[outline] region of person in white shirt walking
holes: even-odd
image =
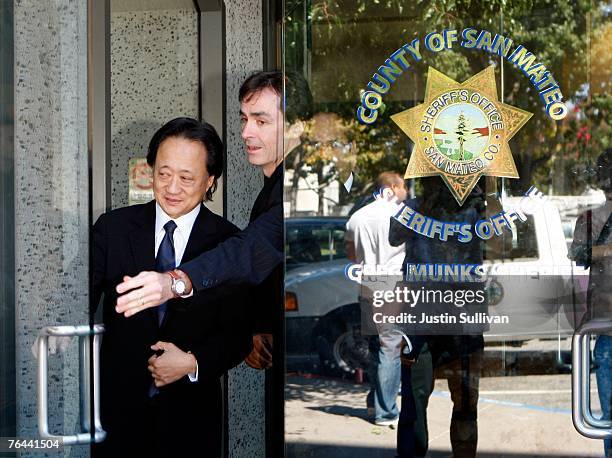
[[[374,201],[355,212],[347,223],[346,241],[348,254],[351,261],[362,264],[365,270],[382,268],[388,272],[400,272],[405,253],[404,244],[394,247],[389,244],[389,218],[397,212],[401,203],[407,198],[407,191],[404,180],[396,172],[383,172],[378,178],[378,191]],[[396,401],[400,384],[400,347],[403,334],[390,329],[379,329],[379,334],[372,342],[371,364],[368,372],[371,384],[371,389],[367,398],[368,413],[376,425],[396,427],[400,413]],[[361,304],[367,307],[371,305],[366,297],[360,297]]]

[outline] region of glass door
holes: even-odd
[[[104,442],[94,454],[105,457],[112,434],[111,420],[124,419],[124,406],[108,387],[121,376],[110,370],[111,351],[117,350],[118,337],[105,335],[106,355],[100,368],[100,348],[105,328],[117,317],[109,299],[105,306],[93,302],[93,267],[105,264],[92,251],[92,225],[102,213],[122,207],[150,202],[153,198],[151,170],[146,163],[148,145],[154,133],[170,119],[185,116],[201,119],[203,115],[221,132],[221,109],[209,100],[204,106],[203,95],[220,96],[222,20],[218,5],[201,10],[195,1],[72,0],[60,2],[17,2],[2,0],[0,4],[0,192],[0,347],[0,455],[36,455],[43,449],[50,456],[90,456],[92,444]],[[139,373],[145,384],[138,401],[154,410],[159,407],[149,394],[151,382],[146,364]],[[216,198],[212,211],[222,212],[222,198]],[[132,429],[122,428],[127,441],[132,441]],[[207,65],[202,66],[201,52],[208,52]]]
[[[99,421],[98,352],[103,327],[94,324],[89,312],[90,171],[88,149],[87,1],[44,3],[2,1],[0,5],[0,140],[2,204],[0,208],[1,277],[0,321],[2,326],[0,368],[0,417],[1,455],[34,456],[44,452],[49,456],[89,456],[90,444],[105,438]]]
[[[304,121],[300,144],[289,153],[285,162],[287,379],[285,387],[287,456],[393,456],[399,442],[416,456],[604,456],[603,438],[611,438],[606,353],[611,315],[602,294],[594,294],[609,277],[609,236],[604,229],[610,206],[610,163],[600,157],[610,154],[608,41],[611,9],[603,2],[463,2],[339,1],[284,1],[284,67],[288,80],[306,81],[313,100],[286,93],[286,116]],[[408,352],[402,365],[399,352]]]

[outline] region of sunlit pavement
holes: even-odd
[[[585,438],[578,434],[572,425],[571,408],[570,374],[482,378],[480,385],[478,455],[496,457],[558,456],[567,457],[603,457],[602,442]],[[368,386],[330,379],[288,375],[286,394],[286,434],[289,457],[394,457],[396,433],[392,428],[374,426],[367,420],[365,401]],[[430,439],[430,457],[452,456],[450,452],[449,426],[452,406],[445,380],[437,380],[428,408],[428,420]],[[594,414],[598,412],[596,385],[593,376],[592,393]]]

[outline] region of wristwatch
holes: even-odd
[[[171,290],[175,298],[184,297],[187,287],[185,280],[182,279],[177,272],[173,270],[168,272],[168,273],[172,279]]]

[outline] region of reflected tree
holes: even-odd
[[[589,170],[598,154],[610,144],[610,86],[612,68],[609,51],[612,28],[609,18],[612,10],[605,1],[573,0],[513,0],[448,0],[408,2],[393,0],[311,0],[304,2],[287,2],[286,41],[286,67],[303,72],[311,84],[317,111],[337,114],[344,121],[344,140],[352,145],[351,155],[357,178],[351,196],[341,192],[339,204],[345,204],[368,192],[378,174],[385,170],[404,171],[410,154],[411,142],[390,121],[388,116],[422,102],[428,66],[432,66],[455,80],[463,81],[492,63],[497,65],[499,91],[503,101],[535,114],[510,144],[521,179],[505,181],[512,194],[522,193],[532,184],[551,194],[579,194],[587,189],[592,180]],[[505,61],[502,79],[500,58],[481,51],[463,49],[457,45],[452,50],[435,53],[423,50],[423,59],[400,77],[385,98],[385,106],[374,126],[364,126],[354,121],[360,93],[378,67],[399,46],[416,38],[422,39],[429,32],[452,28],[460,30],[468,26],[501,34],[524,46],[546,65],[559,83],[571,113],[562,121],[556,123],[548,117],[537,92],[520,71]],[[339,173],[326,178],[327,182],[344,178]],[[320,168],[328,157],[320,152]]]

